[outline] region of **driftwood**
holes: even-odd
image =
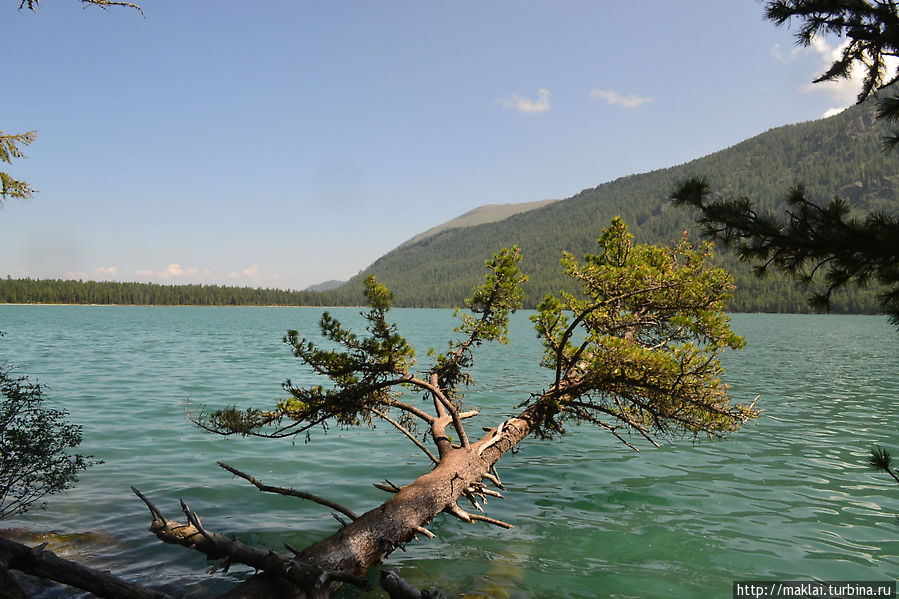
[[[14,569],[31,575],[61,583],[91,592],[101,597],[114,597],[122,599],[171,599],[171,596],[161,592],[149,590],[102,571],[97,570],[60,557],[46,549],[46,543],[34,548],[0,537],[0,569]],[[13,582],[7,581],[8,585],[0,595],[4,597],[14,597],[25,596],[23,591]]]
[[[327,506],[346,515],[351,521],[331,536],[302,550],[287,546],[290,555],[253,547],[209,530],[203,525],[199,516],[182,503],[186,524],[168,519],[154,503],[137,489],[132,489],[149,508],[152,518],[150,530],[162,541],[183,546],[202,553],[218,563],[211,569],[225,571],[235,562],[246,565],[266,573],[247,582],[224,597],[289,596],[305,596],[311,599],[329,597],[346,582],[369,590],[365,575],[369,568],[384,561],[392,552],[421,535],[428,537],[435,536],[424,527],[444,512],[468,523],[482,522],[510,529],[512,525],[480,514],[472,514],[462,509],[457,502],[466,497],[478,510],[483,509],[477,499],[503,496],[498,492],[487,488],[484,480],[502,486],[492,466],[532,430],[533,408],[487,432],[483,438],[465,448],[452,446],[448,441],[441,449],[439,461],[433,470],[405,486],[375,484],[393,495],[387,502],[359,516],[337,503],[304,492],[267,485],[256,478],[226,464],[220,466],[264,491],[302,498]],[[393,574],[381,580],[391,597],[416,597],[410,588],[421,597],[438,597],[435,591],[419,592]],[[447,414],[431,423],[441,431],[451,420]]]

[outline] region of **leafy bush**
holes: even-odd
[[[82,439],[81,427],[67,422],[68,413],[64,410],[48,408],[44,405],[45,397],[41,386],[24,376],[15,376],[10,365],[0,365],[0,459],[0,519],[26,512],[34,504],[46,496],[66,490],[76,482],[78,473],[96,462],[85,456],[68,452],[80,444]]]

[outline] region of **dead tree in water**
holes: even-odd
[[[285,382],[290,397],[269,410],[231,408],[195,414],[192,419],[204,429],[222,434],[273,437],[295,436],[332,421],[348,427],[387,422],[425,454],[434,468],[407,485],[379,485],[393,497],[362,515],[335,503],[304,492],[270,486],[224,463],[219,465],[264,491],[300,497],[320,503],[339,513],[342,527],[334,534],[302,550],[289,547],[287,555],[252,547],[206,529],[198,516],[182,503],[186,523],[169,520],[152,501],[135,490],[153,514],[151,529],[161,540],[202,552],[224,569],[236,562],[263,572],[225,596],[229,597],[282,596],[329,597],[345,583],[367,588],[366,574],[371,566],[382,563],[394,550],[420,536],[433,537],[427,526],[444,512],[467,523],[484,523],[508,528],[512,525],[482,514],[487,497],[502,497],[503,486],[493,465],[527,436],[547,437],[560,434],[568,421],[591,423],[633,446],[622,434],[633,433],[656,445],[656,438],[681,434],[722,436],[758,414],[751,405],[731,405],[718,356],[724,348],[740,348],[744,341],[730,330],[722,309],[732,287],[729,275],[711,265],[708,248],[694,249],[685,239],[672,249],[635,244],[625,225],[617,218],[599,239],[599,254],[586,256],[583,265],[567,253],[561,262],[567,273],[581,284],[581,293],[546,297],[532,318],[545,349],[542,362],[551,374],[547,388],[510,409],[511,416],[474,438],[468,425],[479,413],[463,405],[462,390],[473,382],[469,374],[474,350],[483,343],[507,340],[509,314],[521,306],[523,276],[518,269],[518,248],[502,251],[487,263],[486,283],[475,290],[456,330],[461,336],[426,367],[417,371],[414,350],[387,319],[392,299],[390,291],[370,277],[365,284],[370,308],[364,314],[367,334],[355,334],[325,312],[319,324],[330,345],[324,349],[291,330],[285,338],[298,359],[331,381],[329,386],[299,387]],[[426,597],[389,573],[380,583],[392,597]]]

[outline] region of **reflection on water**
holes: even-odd
[[[508,531],[441,518],[430,527],[439,538],[411,545],[388,560],[411,584],[440,587],[451,597],[729,597],[732,580],[763,579],[883,580],[899,578],[899,485],[866,468],[867,451],[874,442],[899,451],[896,431],[899,336],[881,317],[736,315],[733,327],[748,339],[747,349],[725,357],[729,384],[741,402],[760,394],[763,417],[723,442],[685,440],[635,453],[600,431],[574,426],[562,441],[527,440],[518,454],[506,456],[498,466],[507,489],[505,501],[490,500],[488,514],[516,525]],[[128,489],[135,484],[174,519],[184,498],[212,529],[272,548],[305,545],[334,531],[337,525],[321,507],[289,498],[264,495],[214,465],[221,459],[271,484],[301,488],[333,498],[360,512],[387,498],[370,484],[386,477],[402,485],[428,468],[416,449],[388,429],[314,432],[312,443],[221,438],[198,432],[184,417],[185,400],[216,407],[230,404],[263,406],[281,396],[281,381],[310,382],[280,340],[289,327],[314,336],[318,310],[287,308],[232,308],[0,306],[0,326],[8,335],[0,344],[0,359],[11,361],[49,387],[49,395],[84,426],[83,450],[106,462],[86,473],[72,493],[51,500],[50,509],[7,524],[64,535],[86,532],[100,536],[76,547],[98,563],[141,582],[191,588],[193,597],[248,574],[240,570],[223,578],[203,575],[204,559],[187,550],[162,545],[146,531],[149,513]],[[541,352],[525,315],[516,316],[511,346],[482,347],[469,403],[481,408],[485,425],[506,417],[529,393],[546,387],[549,374],[536,367]],[[423,359],[429,346],[442,349],[454,324],[449,310],[396,310],[395,316]],[[337,309],[338,317],[359,320],[355,310]]]

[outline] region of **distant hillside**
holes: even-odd
[[[543,200],[531,202],[508,204],[489,204],[477,207],[453,219],[417,235],[399,246],[401,248],[415,244],[440,233],[451,229],[474,226],[503,220],[517,214],[540,208],[558,200]]]
[[[333,280],[329,280],[320,283],[311,285],[305,288],[304,291],[311,291],[316,292],[327,291],[339,288],[347,282],[345,281]]]
[[[482,278],[484,260],[503,247],[519,244],[523,253],[522,269],[531,277],[526,289],[526,302],[533,307],[547,292],[570,286],[557,265],[563,249],[579,255],[595,250],[595,239],[614,216],[621,216],[630,226],[639,242],[671,244],[687,229],[694,230],[691,212],[670,206],[668,197],[676,182],[691,176],[707,175],[714,189],[732,196],[750,196],[761,209],[781,209],[789,187],[803,182],[813,198],[824,201],[841,194],[861,213],[879,209],[891,213],[899,212],[899,153],[882,154],[881,141],[887,128],[875,121],[873,104],[858,105],[830,118],[776,128],[724,150],[678,166],[621,178],[586,190],[570,198],[487,224],[444,230],[406,244],[386,254],[336,292],[336,302],[361,303],[361,281],[371,273],[394,290],[397,306],[456,306]],[[730,255],[722,255],[722,263],[735,273],[738,289],[729,309],[736,311],[798,312],[806,310],[804,291],[785,278],[754,279],[745,265],[738,265]],[[877,311],[877,303],[872,294],[854,294],[835,308],[855,312]]]

